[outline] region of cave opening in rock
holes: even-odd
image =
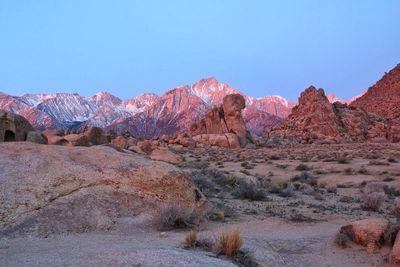
[[[13,131],[7,130],[6,129],[4,136],[4,141],[6,142],[11,141],[15,141],[15,133]]]

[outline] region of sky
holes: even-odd
[[[324,0],[275,0],[204,0],[198,1],[180,0],[140,0],[95,1],[85,0],[51,1],[37,0],[24,1],[0,0],[0,91],[10,94],[33,93],[76,92],[88,97],[99,91],[107,91],[123,99],[130,98],[145,92],[153,92],[159,94],[178,85],[192,84],[199,79],[212,76],[254,97],[277,94],[295,101],[301,92],[310,85],[323,88],[346,100],[373,85],[386,72],[400,62],[400,0]]]

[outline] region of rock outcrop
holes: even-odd
[[[393,69],[387,73],[374,85],[369,88],[366,93],[350,104],[351,107],[354,107],[376,115],[388,120],[388,139],[392,142],[400,142],[400,63]]]
[[[26,141],[27,136],[29,131],[33,131],[33,128],[29,122],[23,117],[14,113],[3,111],[5,110],[0,110],[0,142],[15,141]]]
[[[205,200],[190,178],[177,168],[167,163],[151,160],[134,153],[122,153],[109,146],[81,147],[47,146],[39,145],[27,142],[0,143],[0,221],[0,236],[11,234],[34,232],[45,235],[51,233],[74,232],[82,232],[94,229],[107,229],[112,227],[116,217],[130,217],[135,216],[142,212],[149,212],[162,203],[169,202],[178,202],[183,205],[196,207],[203,205]]]
[[[386,142],[396,140],[397,136],[397,131],[392,131],[396,137],[388,138],[391,132],[389,122],[384,118],[357,108],[348,106],[337,102],[331,104],[325,95],[324,90],[311,86],[302,93],[299,99],[299,104],[292,109],[292,113],[285,120],[282,124],[269,132],[269,138],[280,138],[296,140],[301,143],[314,143],[318,142],[333,143],[356,142]]]
[[[100,145],[109,143],[108,137],[102,129],[98,127],[86,127],[82,133],[76,134],[70,134],[64,135],[62,132],[54,130],[45,131],[44,134],[48,139],[48,143],[52,145],[75,146],[87,146]]]
[[[241,146],[243,147],[247,144],[252,141],[251,135],[247,130],[242,115],[242,111],[245,107],[245,100],[243,96],[239,94],[231,94],[224,97],[221,107],[216,107],[207,112],[204,119],[202,119],[196,123],[191,125],[189,129],[189,135],[193,136],[209,134],[220,135],[221,138],[227,138],[224,134],[235,134],[239,140]]]
[[[366,247],[369,252],[373,252],[380,247],[380,243],[382,236],[389,225],[389,223],[386,219],[380,218],[371,218],[357,221],[355,221],[340,228],[340,233],[344,234],[350,237],[355,243]]]

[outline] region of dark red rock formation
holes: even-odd
[[[367,141],[376,142],[383,142],[394,139],[389,139],[390,128],[388,121],[384,118],[354,107],[349,107],[345,104],[337,103],[331,104],[322,89],[317,90],[315,87],[311,86],[302,93],[299,100],[299,104],[292,109],[292,112],[289,116],[281,125],[269,132],[269,138],[275,137],[295,139],[303,143],[326,142],[340,143],[343,142],[363,142]]]

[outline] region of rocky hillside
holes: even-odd
[[[371,113],[379,115],[387,119],[391,120],[396,119],[400,119],[400,63],[393,69],[387,73],[375,84],[369,88],[367,92],[362,96],[352,102],[350,106],[359,108]]]
[[[283,123],[269,133],[270,141],[278,138],[289,139],[295,142],[308,143],[322,143],[365,142],[365,141],[376,142],[385,142],[389,141],[396,142],[400,141],[400,132],[397,126],[393,126],[384,118],[355,107],[350,107],[345,104],[338,102],[331,104],[326,95],[323,89],[317,89],[311,86],[302,93],[299,99],[299,104],[292,109],[292,113],[287,117]]]

